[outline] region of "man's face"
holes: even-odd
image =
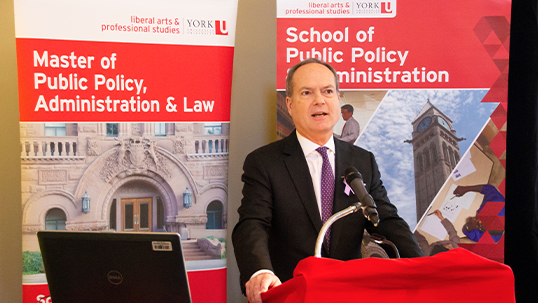
[[[328,68],[323,65],[315,63],[311,63],[300,67],[296,70],[292,80],[293,88],[293,92],[292,96],[286,98],[288,111],[292,118],[298,132],[308,139],[320,145],[325,144],[332,134],[334,125],[338,122],[339,102],[340,98],[336,89],[336,85],[334,75]]]
[[[347,121],[352,115],[353,114],[349,112],[349,111],[345,109],[341,109],[341,114],[343,118],[344,121]]]

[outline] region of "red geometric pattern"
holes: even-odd
[[[478,241],[476,244],[464,243],[460,243],[459,246],[489,259],[504,263],[504,239],[505,235],[503,234],[499,241],[495,242],[491,235],[487,230],[505,230],[505,216],[499,216],[499,214],[505,205],[505,202],[493,202],[487,202],[481,210],[478,216],[484,226],[486,231]],[[504,194],[504,189],[502,193]]]
[[[491,260],[497,261],[504,264],[504,243],[505,235],[503,234],[499,241],[496,244],[490,234],[487,231],[480,239],[476,244],[460,243],[459,246],[468,250]]]
[[[500,74],[498,79],[492,86],[482,101],[483,102],[506,102],[508,89],[508,72],[509,50],[509,43],[510,25],[505,16],[486,16],[481,18],[475,26],[474,30],[475,34],[492,60],[499,70]]]
[[[504,131],[499,131],[498,133],[493,139],[490,143],[490,147],[498,158],[499,158],[503,155],[506,150],[506,132]]]
[[[500,104],[491,115],[490,117],[492,121],[496,126],[498,129],[502,129],[505,124],[506,124],[507,118],[507,113],[505,108]]]
[[[499,104],[490,117],[492,121],[499,131],[490,143],[490,147],[505,169],[506,167],[506,160],[504,159],[506,148],[507,97],[508,95],[508,75],[510,23],[504,16],[489,16],[481,18],[474,28],[474,32],[488,54],[498,69],[500,73],[497,79],[481,102],[498,102]],[[476,244],[467,244],[461,243],[460,246],[489,259],[504,263],[504,234],[496,244],[490,233],[486,231]],[[478,215],[486,230],[504,230],[505,226],[504,216],[498,216],[506,202],[487,202]],[[497,189],[504,195],[505,191],[505,180],[503,180]]]
[[[490,202],[487,202],[481,210],[478,216],[481,220],[482,217],[489,216],[498,216],[504,206],[505,206],[505,202],[499,202],[494,201]],[[490,228],[489,226],[483,225],[489,230],[496,230],[499,228]]]
[[[484,225],[489,230],[504,230],[505,226],[505,223],[504,216],[479,216],[480,219]]]

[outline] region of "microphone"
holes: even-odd
[[[375,203],[372,197],[366,190],[363,183],[362,176],[356,168],[351,166],[345,170],[345,178],[346,182],[351,188],[359,200],[358,206],[363,210],[363,215],[372,223],[377,226],[379,219]]]

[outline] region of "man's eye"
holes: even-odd
[[[308,91],[304,91],[300,94],[304,95],[308,95],[311,93]]]
[[[327,94],[332,94],[333,92],[333,90],[331,89],[329,89],[324,92]]]

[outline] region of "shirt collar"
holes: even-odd
[[[296,132],[298,140],[305,156],[305,157],[317,149],[321,145],[316,144],[300,134],[299,132]],[[335,148],[334,139],[332,135],[331,136],[328,141],[322,146],[326,146],[331,152],[335,153]]]

